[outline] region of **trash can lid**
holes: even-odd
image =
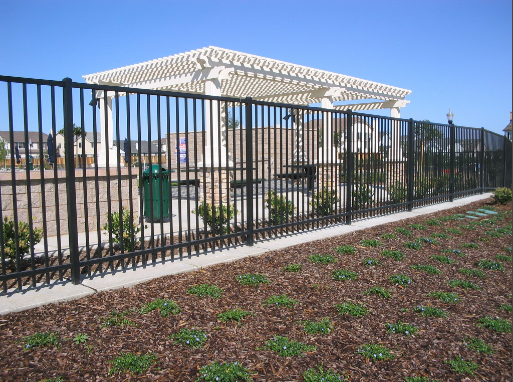
[[[145,170],[142,172],[147,174],[150,173],[150,169],[151,169],[151,173],[159,173],[159,165],[157,164],[153,164]],[[161,170],[162,173],[166,173],[168,172],[166,168],[162,167]]]

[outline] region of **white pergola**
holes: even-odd
[[[320,103],[322,108],[342,110],[364,111],[389,108],[391,117],[400,117],[400,108],[404,107],[410,102],[404,99],[412,91],[388,85],[263,57],[211,46],[206,48],[191,51],[120,68],[83,76],[87,83],[122,86],[138,88],[241,98],[251,97],[255,100],[260,100],[298,105],[307,105]],[[106,149],[113,150],[112,117],[112,95],[107,94],[107,110],[101,110],[101,125],[102,145],[99,155],[99,165],[106,163]],[[225,127],[217,124],[219,110],[216,103],[212,103],[212,110],[205,111],[207,129],[212,129],[213,136],[217,137]],[[226,146],[217,147],[218,140],[214,138],[213,142],[206,141],[206,158],[211,157],[208,153],[214,152],[213,158],[218,158],[217,152],[221,151],[221,158],[225,158]],[[329,145],[331,141],[331,118],[325,118],[324,141]],[[400,139],[398,127],[392,135],[392,141],[398,144]],[[205,159],[205,166],[225,166],[231,164],[221,163],[209,163]],[[341,101],[357,101],[353,104],[334,105]],[[105,138],[105,125],[109,128],[109,143]],[[97,98],[104,98],[103,92],[98,92]],[[332,158],[325,157],[324,160],[331,162]],[[102,101],[98,104],[103,108],[105,103]],[[329,155],[330,150],[326,150],[325,156]],[[110,158],[118,158],[113,153]],[[299,126],[300,122],[296,120],[295,124]],[[205,135],[210,138],[210,132]],[[214,116],[210,122],[210,115]]]

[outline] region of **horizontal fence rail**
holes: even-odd
[[[0,76],[0,124],[5,127],[0,139],[0,238],[2,292],[66,280],[79,284],[83,277],[169,261],[207,250],[241,244],[251,245],[261,239],[402,211],[511,185],[511,140],[486,130],[318,108],[193,94],[75,83],[70,80],[50,81]]]

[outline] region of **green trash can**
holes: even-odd
[[[154,164],[144,170],[142,175],[143,179],[144,215],[150,223],[170,218],[170,205],[169,182],[169,172],[164,168],[159,169],[159,165]],[[151,183],[151,193],[150,190],[150,181]]]
[[[34,170],[34,165],[33,161],[34,157],[30,155],[29,154],[28,164],[29,170]]]

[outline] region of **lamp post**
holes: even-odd
[[[454,115],[450,109],[447,115],[448,123],[450,126],[450,176],[449,185],[450,201],[453,202],[454,198],[455,162],[455,127],[453,121]]]
[[[31,152],[32,142],[30,138],[28,143],[29,145],[29,155],[27,159],[26,163],[28,166],[29,170],[32,170],[33,168],[31,160]]]

